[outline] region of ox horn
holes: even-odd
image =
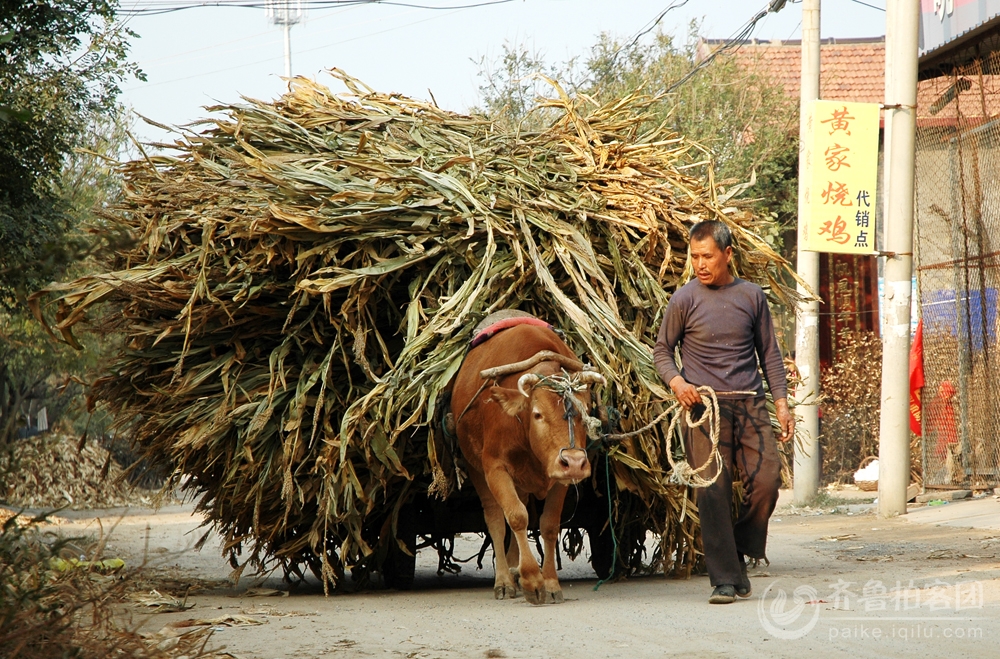
[[[576,382],[581,384],[606,386],[607,382],[605,377],[596,371],[585,371],[576,376]]]
[[[534,387],[541,379],[540,375],[533,373],[528,373],[521,376],[518,381],[518,391],[526,397],[530,397],[527,389]]]

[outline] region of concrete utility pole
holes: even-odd
[[[290,78],[292,74],[291,59],[291,38],[290,34],[291,26],[300,22],[303,16],[303,12],[301,0],[267,0],[265,6],[265,12],[268,19],[271,23],[282,27],[284,36],[284,74],[286,78]]]
[[[820,84],[820,0],[803,0],[801,59],[800,117],[797,274],[812,290],[798,286],[799,295],[813,296],[819,292],[819,253],[805,250],[807,202],[805,192],[809,174],[805,154],[810,137],[807,116],[808,103],[819,98]],[[797,413],[801,420],[800,425],[804,435],[801,448],[797,444],[794,454],[794,500],[797,505],[806,505],[816,496],[819,487],[820,469],[818,408],[815,404],[797,407]],[[803,381],[796,391],[796,398],[800,401],[819,394],[819,363],[818,322],[819,302],[801,303],[797,311],[795,360]]]
[[[906,493],[910,476],[909,385],[908,374],[910,336],[915,157],[915,140],[920,0],[888,0],[886,11],[886,68],[884,201],[884,249],[887,255],[884,271],[885,280],[883,305],[884,317],[879,456],[879,514],[885,518],[906,513]]]
[[[285,77],[290,79],[291,75],[291,56],[290,33],[291,25],[288,23],[284,23],[283,27],[284,35],[284,49]]]

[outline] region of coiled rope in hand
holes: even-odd
[[[757,396],[757,391],[738,391],[716,392],[712,387],[705,385],[696,387],[700,394],[704,410],[698,419],[692,418],[692,409],[686,409],[677,401],[650,423],[634,431],[626,433],[606,434],[604,438],[606,442],[615,442],[637,436],[652,429],[668,416],[673,414],[666,436],[664,450],[671,468],[669,480],[673,484],[701,488],[708,487],[716,482],[723,469],[722,457],[718,449],[720,430],[720,417],[717,395],[736,395]],[[695,469],[686,459],[676,460],[670,443],[682,417],[689,428],[699,427],[709,424],[707,433],[712,445],[711,451],[705,463]],[[702,476],[713,462],[717,465],[712,478]]]

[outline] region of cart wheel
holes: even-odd
[[[605,580],[617,575],[619,567],[611,565],[614,559],[614,545],[612,535],[609,527],[605,527],[602,532],[589,529],[587,530],[591,555],[590,561],[597,576],[600,580]],[[611,573],[614,567],[614,574]]]
[[[382,566],[382,576],[386,587],[398,590],[408,590],[412,588],[414,579],[415,571],[416,556],[405,553],[398,545],[394,545],[390,550]],[[407,542],[408,547],[414,546],[415,542]]]
[[[391,547],[382,567],[382,575],[386,587],[401,590],[408,590],[412,588],[414,579],[415,571],[416,556],[407,554],[395,544]],[[415,544],[415,537],[406,541],[407,547],[412,548]]]

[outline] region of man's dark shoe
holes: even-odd
[[[741,557],[741,582],[735,585],[734,587],[736,595],[741,598],[749,598],[752,593],[752,586],[748,575],[746,561]]]
[[[709,603],[714,604],[727,604],[735,602],[736,592],[733,585],[724,584],[715,587],[709,599]]]

